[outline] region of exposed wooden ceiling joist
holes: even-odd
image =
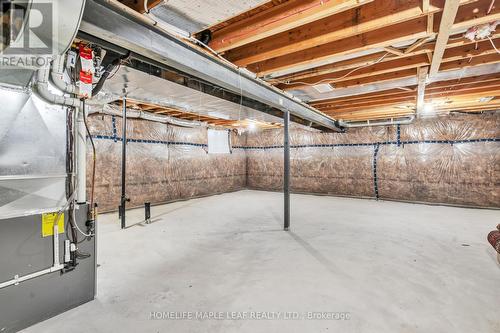
[[[475,111],[480,110],[493,110],[499,107],[500,85],[500,78],[494,75],[484,75],[486,76],[456,80],[445,81],[429,85],[425,90],[424,102],[432,104],[436,112],[455,110],[470,110]],[[416,97],[418,93],[414,91],[397,93],[397,89],[387,92],[372,93],[358,96],[359,100],[349,100],[345,98],[330,100],[328,104],[322,103],[314,106],[337,119],[350,120],[360,119],[362,118],[373,119],[390,115],[412,114],[417,107]],[[494,97],[493,101],[488,99]]]
[[[368,66],[355,71],[351,70],[346,70],[334,73],[306,78],[296,82],[292,82],[278,85],[280,89],[296,89],[307,86],[312,86],[321,83],[329,83],[334,85],[334,87],[346,87],[342,82],[375,76],[379,77],[383,74],[389,74],[393,72],[401,72],[408,69],[423,67],[430,65],[426,56],[424,54],[402,58],[397,58],[393,60]],[[500,58],[494,49],[489,43],[483,43],[477,50],[469,47],[463,47],[459,50],[450,51],[442,61],[443,62],[442,69],[443,71],[469,67],[493,63],[500,62]],[[363,85],[371,81],[364,80]]]
[[[452,29],[458,10],[460,4],[458,0],[446,0],[445,6],[443,12],[440,22],[440,26],[439,31],[437,38],[430,69],[429,72],[429,76],[434,76],[438,72],[448,41],[449,37],[452,33]]]
[[[383,56],[388,52],[381,52],[346,60],[300,72],[280,77],[269,81],[275,83],[284,82],[291,82],[326,74],[338,72],[344,70],[367,66],[376,62],[382,62],[391,61],[402,57],[413,56],[421,54],[427,54],[434,49],[435,42],[430,42],[421,46],[409,53],[398,56],[392,55]],[[464,52],[473,55],[479,52],[484,52],[487,47],[493,50],[488,39],[477,43],[478,47],[476,49],[476,43],[464,38],[453,39],[455,40],[449,41],[445,55],[445,59],[451,58],[456,55],[463,57]],[[491,36],[492,39],[500,38],[500,33]]]
[[[361,5],[374,0],[292,0],[274,7],[267,11],[254,15],[214,32],[210,46],[217,51],[221,52],[262,39],[267,37],[323,18]]]
[[[495,74],[476,77],[465,78],[458,80],[443,81],[430,84],[426,86],[426,97],[437,97],[463,95],[467,95],[484,92],[491,92],[500,91],[500,77]],[[394,89],[383,91],[347,97],[318,101],[311,104],[320,110],[336,108],[341,108],[345,106],[364,106],[368,107],[391,101],[398,102],[415,101],[416,95],[416,90],[404,91]]]
[[[320,45],[382,28],[386,26],[425,16],[420,7],[421,0],[410,0],[403,2],[395,0],[386,0],[384,1],[375,1],[358,8],[354,9],[278,34],[248,45],[228,51],[224,56],[229,60],[240,66],[245,66],[268,59],[304,50]],[[439,9],[433,7],[435,11]]]
[[[391,46],[401,42],[413,40],[421,38],[427,38],[431,39],[436,33],[442,16],[440,12],[439,15],[433,19],[434,27],[432,31],[429,31],[427,26],[429,18],[423,17],[398,24],[395,24],[351,37],[344,38],[334,42],[322,44],[296,52],[293,49],[295,44],[288,46],[289,53],[277,57],[272,55],[261,61],[247,65],[247,68],[261,76],[263,76],[286,70],[290,71],[296,68],[300,68],[306,66],[314,66],[314,64],[348,54],[354,54],[363,51]],[[485,0],[478,0],[464,6],[467,10],[460,10],[456,16],[457,23],[452,25],[450,33],[459,31],[483,22],[489,22],[498,19],[498,8],[494,6],[489,15],[484,10]],[[257,52],[258,48],[249,45],[252,51],[248,52]],[[230,55],[238,50],[237,49],[228,53],[229,59],[232,59]],[[272,48],[275,43],[268,43],[267,48]],[[429,52],[433,51],[431,48],[424,51]],[[284,46],[283,53],[288,49]],[[418,30],[414,30],[417,24]],[[363,10],[362,6],[359,10]]]
[[[427,18],[423,17],[414,20],[384,27],[380,29],[357,35],[330,43],[323,44],[316,47],[301,51],[270,59],[248,66],[248,69],[262,76],[281,70],[293,68],[302,65],[313,64],[326,59],[348,54],[353,54],[365,50],[387,47],[402,42],[425,37],[429,37],[427,30]]]
[[[500,62],[500,58],[489,40],[471,41],[464,38],[464,31],[470,27],[500,20],[500,6],[489,0],[274,0],[210,28],[214,36],[209,45],[237,65],[245,67],[279,88],[307,93],[316,100],[311,105],[336,119],[353,120],[380,119],[422,113],[424,102],[433,104],[437,112],[448,112],[459,108],[473,112],[500,108],[500,78],[495,74],[463,78],[426,84],[426,77],[441,72],[436,77],[458,77],[461,69]],[[223,119],[211,119],[206,116],[163,109],[138,103],[135,107],[189,119],[196,119],[226,126],[238,126]],[[320,83],[329,83],[339,91],[321,94],[308,87]],[[122,0],[136,10],[143,11],[143,0]],[[348,94],[352,96],[321,100],[321,96],[338,96]],[[467,75],[478,75],[486,71],[469,69]],[[500,32],[493,32],[491,38],[496,43],[500,37]],[[358,91],[367,92],[374,89],[382,91],[353,95]],[[161,1],[149,0],[153,6]],[[491,102],[486,97],[495,97]]]

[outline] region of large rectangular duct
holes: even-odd
[[[155,28],[147,25],[124,12],[119,12],[115,1],[97,0],[89,0],[86,4],[80,30],[87,34],[110,42],[115,45],[171,67],[198,78],[212,83],[221,87],[281,110],[289,110],[291,114],[332,130],[340,130],[334,120],[302,102],[284,93],[217,59],[208,55],[192,46],[180,41],[174,37]]]

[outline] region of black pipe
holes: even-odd
[[[290,225],[290,153],[289,130],[290,112],[286,110],[283,115],[284,119],[284,230],[288,232]]]
[[[196,38],[203,44],[202,46],[208,45],[212,39],[212,34],[210,29],[206,29],[199,33],[199,36]]]
[[[113,61],[113,63],[107,65],[104,72],[94,88],[92,90],[92,97],[96,96],[101,90],[104,84],[104,83],[109,76],[112,71],[115,70],[116,66]]]
[[[151,224],[151,203],[149,202],[145,202],[145,222],[149,224],[150,222]]]
[[[105,82],[110,75],[110,74],[116,70],[118,70],[118,68],[122,62],[127,60],[130,56],[130,52],[129,51],[126,55],[116,58],[110,63],[106,66],[105,70],[102,74],[101,77],[94,88],[92,90],[92,97],[96,96],[101,90]]]
[[[126,197],[126,144],[127,138],[126,131],[127,115],[126,106],[127,108],[126,102],[126,98],[124,95],[123,100],[123,105],[122,128],[122,154],[121,177],[121,189],[122,187],[121,196],[121,207],[120,205],[121,213],[121,228],[124,229],[126,225],[125,215],[127,198]]]

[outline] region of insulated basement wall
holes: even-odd
[[[231,154],[207,154],[207,128],[186,128],[138,119],[127,119],[127,196],[130,200],[129,207],[143,206],[145,202],[159,203],[244,189],[246,185],[246,163],[244,149],[233,149]],[[89,119],[89,127],[96,147],[97,155],[95,193],[100,212],[117,210],[120,202],[121,190],[121,175],[122,123],[120,117],[105,115],[91,115]],[[89,196],[92,166],[91,159],[91,147],[88,143],[87,166],[87,187]],[[244,137],[233,135],[231,139],[236,146],[243,144]]]
[[[410,125],[351,129],[346,133],[320,133],[297,129],[291,130],[291,190],[300,192],[400,200],[485,207],[500,207],[500,112],[484,114],[451,114],[447,116],[419,119]],[[247,154],[248,187],[263,190],[281,190],[283,177],[283,130],[269,130],[248,135],[245,149]]]

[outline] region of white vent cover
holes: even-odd
[[[312,87],[320,93],[324,93],[333,91],[333,88],[331,84],[325,83],[321,83],[323,84],[317,84]]]
[[[220,130],[208,129],[208,154],[230,154],[229,139],[229,130]]]

